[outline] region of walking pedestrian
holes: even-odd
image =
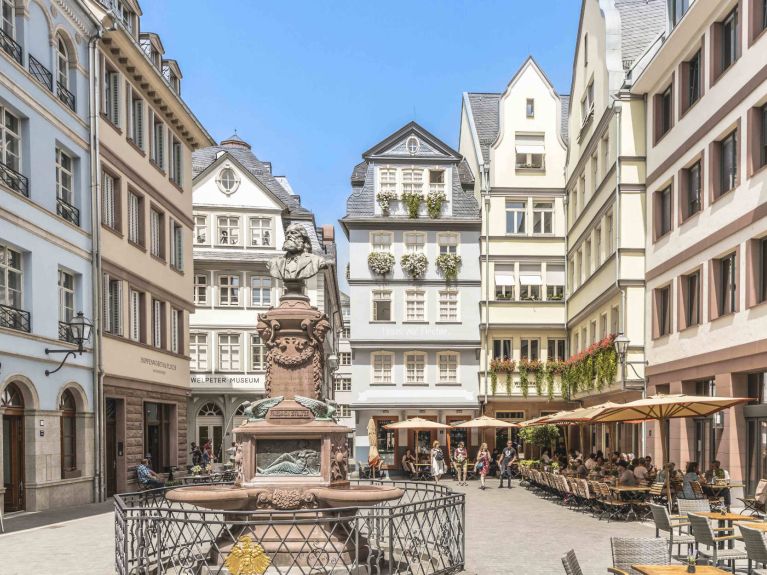
[[[454,451],[453,458],[453,464],[456,474],[456,478],[459,485],[467,485],[467,477],[468,455],[463,441],[462,440]]]
[[[436,482],[438,483],[441,476],[445,474],[446,470],[446,467],[444,459],[444,454],[440,446],[439,442],[435,440],[432,446],[431,453],[431,468],[432,474]]]
[[[512,465],[516,463],[517,459],[517,452],[513,445],[513,441],[509,440],[506,446],[502,451],[499,457],[499,466],[501,471],[500,486],[502,489],[504,482],[504,478],[506,478],[508,482],[508,488],[511,488]]]
[[[202,452],[199,446],[195,442],[191,442],[191,452],[192,466],[196,466],[201,464],[202,460]]]
[[[485,481],[486,476],[490,472],[491,456],[486,443],[482,443],[477,455],[476,460],[475,470],[478,471],[480,478],[480,489],[483,490],[486,488]]]

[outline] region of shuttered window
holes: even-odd
[[[117,229],[116,204],[115,179],[108,173],[102,171],[102,223],[107,226],[113,229]]]
[[[120,105],[119,101],[120,91],[120,83],[119,74],[117,71],[107,68],[105,74],[105,86],[104,113],[108,120],[116,126],[120,126],[120,116],[119,111]]]
[[[155,209],[150,209],[150,246],[151,254],[160,258],[164,257],[163,241],[163,215]]]
[[[142,318],[141,307],[141,293],[135,290],[130,290],[129,303],[130,311],[130,315],[129,338],[135,341],[141,341],[141,322]]]
[[[132,192],[128,192],[128,240],[134,244],[143,245],[142,228],[142,200],[139,196]]]

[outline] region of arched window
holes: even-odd
[[[57,61],[58,85],[68,90],[69,88],[69,78],[70,60],[67,46],[60,35],[57,39]]]
[[[59,408],[61,411],[61,461],[62,477],[64,477],[65,473],[77,469],[76,438],[76,405],[74,397],[70,390],[65,390],[62,395]]]
[[[235,416],[244,416],[246,407],[244,403],[239,405],[235,412]]]
[[[3,391],[2,395],[0,395],[0,407],[5,408],[7,413],[10,411],[23,411],[24,407],[24,401],[21,392],[16,384],[10,383]]]
[[[198,413],[198,417],[213,416],[223,416],[223,413],[220,407],[216,404],[212,402],[208,402],[201,407]]]
[[[229,167],[225,167],[220,171],[216,181],[221,191],[227,194],[233,194],[237,189],[240,182],[234,170]]]

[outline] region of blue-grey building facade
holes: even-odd
[[[0,500],[5,511],[38,510],[89,502],[97,498],[94,439],[94,378],[92,345],[86,341],[85,353],[69,358],[61,370],[48,376],[45,372],[55,370],[64,354],[46,354],[46,349],[76,350],[66,324],[79,312],[93,319],[92,261],[91,128],[90,122],[91,48],[98,26],[83,6],[75,0],[0,0],[2,15],[0,38],[0,419],[0,468],[4,474]]]
[[[480,281],[479,257],[480,209],[473,193],[474,177],[462,156],[416,123],[410,123],[363,154],[363,161],[354,168],[346,215],[341,221],[350,243],[349,284],[350,288],[351,404],[356,427],[355,456],[363,467],[369,459],[371,433],[375,430],[378,451],[388,469],[400,469],[400,459],[408,447],[425,459],[433,441],[448,445],[445,431],[387,431],[384,425],[416,416],[447,423],[470,419],[478,414],[479,319]],[[453,442],[464,440],[473,447],[479,438],[457,431],[451,433]],[[455,274],[443,264],[453,261]]]

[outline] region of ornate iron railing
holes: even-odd
[[[39,61],[30,54],[28,57],[29,63],[29,70],[33,77],[52,92],[53,90],[53,76],[50,70],[49,70]]]
[[[76,102],[74,94],[59,82],[57,82],[57,95],[59,99],[73,111],[76,111]]]
[[[4,51],[10,55],[20,65],[22,65],[23,52],[21,45],[17,42],[9,35],[5,31],[0,28],[0,43]]]
[[[262,572],[278,575],[340,574],[393,575],[437,575],[457,573],[463,570],[465,559],[465,496],[442,486],[430,483],[400,482],[373,482],[377,484],[392,484],[404,489],[401,500],[368,507],[362,507],[292,511],[212,511],[166,500],[164,489],[115,496],[115,555],[117,571],[120,575],[148,573],[211,575],[231,573],[223,564],[242,553],[232,553],[244,535],[264,548],[256,553],[269,558],[271,565]]]
[[[0,326],[30,333],[30,312],[6,305],[0,304]]]
[[[57,198],[57,214],[71,223],[78,226],[80,225],[80,213],[78,208],[70,204],[61,198]]]
[[[74,339],[69,323],[60,321],[58,323],[58,334],[59,340],[64,341],[71,343],[74,343]]]
[[[0,163],[0,180],[2,182],[13,190],[29,198],[29,182],[28,178],[1,162]]]

